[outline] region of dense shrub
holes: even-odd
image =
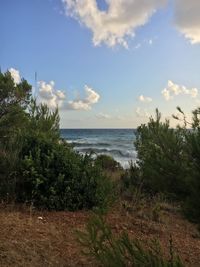
[[[189,194],[184,202],[184,210],[187,217],[196,222],[200,223],[200,121],[199,117],[200,113],[200,108],[197,109],[193,111],[192,128],[191,130],[186,131],[185,137],[187,142],[186,150],[188,155],[188,159],[190,164],[190,174],[188,180],[188,186]]]
[[[77,209],[99,207],[104,208],[109,204],[112,187],[112,183],[106,176],[102,174],[100,166],[94,164],[94,160],[89,156],[82,157],[76,153],[65,143],[60,138],[58,110],[52,111],[45,105],[41,104],[37,104],[36,100],[31,98],[31,86],[23,79],[18,85],[14,81],[10,73],[8,72],[4,74],[0,72],[0,199],[6,199],[15,200],[19,202],[30,202],[39,207],[59,210],[68,209],[73,210]]]
[[[170,128],[169,121],[161,122],[161,114],[156,110],[156,119],[151,118],[147,125],[142,125],[137,129],[136,140],[135,144],[138,155],[137,163],[140,168],[145,188],[150,192],[154,193],[161,192],[172,195],[176,198],[181,198],[186,195],[188,191],[187,186],[187,179],[189,175],[188,156],[185,150],[186,144],[182,128],[174,129]]]
[[[67,143],[60,139],[59,130],[59,119],[58,110],[50,111],[46,105],[38,105],[32,100],[29,111],[29,128],[24,134],[23,147],[20,154],[21,159],[18,172],[16,193],[18,201],[23,202],[27,201],[32,202],[35,206],[49,209],[62,210],[73,210],[96,207],[105,208],[109,204],[112,187],[112,183],[107,177],[103,175],[100,168],[94,164],[92,157],[87,155],[83,157],[74,151]]]
[[[156,115],[156,119],[151,118],[147,125],[141,125],[137,131],[137,136],[135,144],[138,154],[137,166],[138,166],[144,189],[149,193],[164,193],[170,197],[180,200],[183,204],[184,211],[188,218],[199,223],[200,221],[200,108],[193,111],[192,123],[189,123],[183,111],[178,106],[178,110],[183,118],[175,116],[173,117],[184,123],[183,127],[179,125],[174,129],[170,128],[168,120],[161,122],[161,115],[157,110]],[[137,180],[137,177],[134,173],[133,178]],[[186,128],[190,126],[190,130]]]
[[[50,209],[61,210],[69,209],[70,210],[74,210],[86,208],[101,207],[105,207],[108,203],[108,196],[111,192],[112,186],[111,181],[101,174],[100,170],[97,167],[93,166],[93,160],[88,156],[83,157],[76,153],[66,144],[60,141],[60,143],[54,143],[51,141],[43,139],[30,137],[26,140],[24,150],[22,151],[23,157],[18,174],[19,179],[18,180],[16,193],[17,195],[17,200],[23,202],[27,201],[31,202],[36,206]]]
[[[107,155],[99,155],[96,157],[95,164],[97,165],[103,169],[105,170],[114,171],[122,169],[122,166],[121,168],[120,163],[113,159],[111,156]]]
[[[134,187],[134,188],[142,185],[143,181],[142,180],[140,169],[137,165],[132,162],[129,164],[129,168],[126,169],[121,176],[121,189],[123,192],[127,190],[129,190]]]
[[[97,260],[100,264],[100,266],[109,267],[123,267],[127,266],[144,267],[182,267],[184,266],[179,257],[176,257],[174,254],[172,242],[170,242],[169,260],[165,259],[160,248],[159,243],[155,241],[148,244],[148,248],[144,248],[144,244],[136,240],[131,240],[126,232],[122,234],[117,238],[115,238],[112,232],[110,227],[102,216],[98,216],[94,215],[89,222],[86,227],[86,232],[78,232],[78,240],[84,248],[84,253],[88,254]]]

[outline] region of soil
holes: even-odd
[[[11,266],[19,267],[40,266],[44,267],[49,266],[78,266],[98,266],[94,259],[81,253],[82,248],[78,242],[75,232],[77,230],[83,230],[87,221],[92,213],[87,211],[71,212],[56,212],[38,211],[31,208],[7,205],[0,205],[0,266],[6,267]],[[145,211],[136,213],[127,211],[121,207],[122,205],[118,204],[107,214],[107,220],[115,234],[119,234],[124,231],[127,231],[131,237],[147,242],[153,239],[159,239],[165,255],[168,256],[170,236],[172,239],[175,252],[181,257],[186,266],[200,267],[200,234],[197,229],[197,226],[187,221],[173,206],[167,205],[163,205],[157,221],[145,215]]]

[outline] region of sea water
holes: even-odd
[[[82,154],[93,152],[97,155],[105,154],[113,157],[117,161],[124,167],[128,167],[131,161],[135,162],[136,158],[136,153],[134,145],[135,137],[135,129],[61,129],[61,137],[67,141],[67,142],[72,144],[75,150]]]

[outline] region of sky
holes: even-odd
[[[0,53],[0,63],[1,71],[10,71],[17,84],[24,77],[33,87],[33,94],[39,103],[46,103],[52,111],[58,106],[60,115],[60,127],[65,128],[135,128],[142,123],[146,123],[151,115],[155,115],[155,108],[159,109],[165,118],[170,118],[172,126],[178,123],[172,119],[172,114],[176,114],[176,107],[180,106],[190,118],[191,111],[200,105],[200,6],[200,1],[193,0],[54,0],[0,0],[0,20],[1,30]]]

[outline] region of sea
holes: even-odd
[[[128,167],[131,161],[135,163],[137,155],[134,145],[135,138],[135,134],[136,130],[134,129],[61,129],[61,137],[73,146],[75,150],[82,154],[94,152],[94,155],[100,155],[105,154],[111,156],[125,168],[129,168]]]

